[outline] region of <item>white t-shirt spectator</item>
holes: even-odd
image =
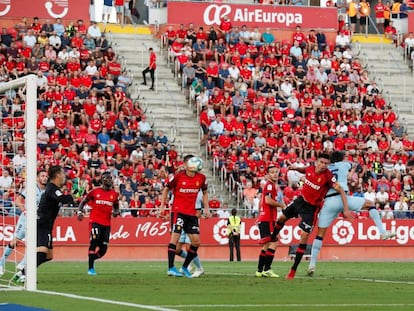
[[[240,76],[240,71],[237,66],[232,65],[234,66],[232,66],[228,69],[229,71],[230,76],[231,76],[234,81],[238,79],[237,78]]]
[[[42,124],[46,129],[51,130],[49,129],[54,129],[55,127],[55,123],[54,119],[50,117],[51,118],[45,117],[42,122]]]
[[[96,75],[94,74],[98,71],[96,66],[94,65],[90,66],[92,65],[87,65],[89,66],[86,66],[85,70],[88,75],[89,76],[91,76]]]
[[[6,189],[10,188],[13,182],[13,178],[9,175],[8,171],[4,171],[2,175],[0,177],[0,189]]]
[[[23,40],[26,44],[28,46],[33,48],[35,45],[37,41],[36,37],[33,35],[27,34],[29,35],[24,36]]]
[[[92,38],[96,39],[101,37],[101,32],[99,28],[96,24],[94,24],[88,27],[88,34],[91,35]]]
[[[13,158],[12,161],[15,168],[19,173],[24,167],[26,167],[27,160],[24,154],[24,153],[19,151]]]
[[[375,202],[376,197],[376,193],[372,188],[371,190],[364,193],[364,198],[367,200],[371,200],[369,201]]]
[[[209,129],[212,135],[218,135],[223,134],[224,130],[224,125],[220,118],[217,118],[213,121],[212,121],[209,127]]]
[[[55,35],[51,35],[49,38],[49,44],[53,46],[55,48],[60,48],[61,44],[61,40],[59,36]]]
[[[150,123],[144,119],[143,119],[137,124],[139,125],[139,129],[141,133],[145,134],[152,129]]]
[[[230,216],[230,214],[228,210],[226,209],[218,209],[217,212],[217,216],[220,218],[229,218]]]
[[[62,59],[62,61],[66,63],[67,62],[69,58],[69,54],[66,49],[59,51],[58,56],[58,58]]]
[[[345,36],[342,32],[341,34],[337,35],[335,42],[337,46],[339,46],[343,47],[350,44],[350,41],[349,36]]]
[[[46,77],[42,74],[43,75],[37,75],[37,84],[38,88],[44,88],[46,87],[48,82]]]
[[[75,48],[71,50],[68,54],[69,58],[79,58],[80,56],[80,52]]]
[[[388,202],[389,198],[388,192],[384,191],[380,191],[376,193],[376,201],[382,204],[386,204]]]

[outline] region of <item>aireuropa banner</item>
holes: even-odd
[[[168,2],[168,24],[184,24],[193,23],[196,25],[219,26],[223,16],[228,15],[233,26],[238,26],[245,25],[250,28],[255,27],[264,28],[268,27],[293,29],[298,25],[304,28],[308,28],[337,29],[337,8],[331,8],[309,7],[285,6],[247,5],[222,3],[200,2]]]
[[[32,0],[28,1],[20,0],[0,0],[0,18],[20,18],[27,17],[30,22],[33,17],[38,17],[41,19],[54,19],[59,18],[67,20],[75,20],[82,19],[85,21],[89,21],[89,5],[90,1],[72,0]]]
[[[360,220],[352,222],[337,218],[329,229],[324,241],[324,245],[373,246],[386,245],[390,246],[394,245],[398,246],[405,245],[414,246],[414,222],[410,220],[390,220],[384,221],[385,228],[396,233],[396,238],[385,241],[380,240],[380,233],[371,220]],[[117,218],[112,220],[111,245],[168,245],[170,232],[169,222],[158,218]],[[74,217],[64,217],[56,219],[54,238],[54,245],[83,245],[89,243],[89,226],[87,217],[81,223]],[[202,219],[200,224],[202,245],[223,245],[228,243],[227,232],[227,219],[212,218],[210,219]],[[254,219],[242,219],[241,238],[243,245],[257,245],[260,238],[258,229]],[[286,223],[279,236],[279,242],[284,245],[298,244],[301,231],[297,225],[299,221],[295,219]],[[10,217],[5,217],[6,222],[0,225],[0,241],[8,242],[12,239],[14,231],[14,224],[17,220]],[[311,240],[312,241],[316,230],[314,230]]]

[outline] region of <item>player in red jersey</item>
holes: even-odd
[[[296,170],[305,174],[304,184],[302,190],[302,194],[289,204],[277,221],[271,236],[272,240],[277,240],[276,238],[288,219],[300,216],[302,221],[298,224],[302,230],[300,243],[297,249],[294,263],[285,279],[293,279],[295,275],[298,266],[307,248],[307,241],[316,221],[316,217],[322,206],[324,198],[330,188],[334,188],[340,195],[344,206],[344,210],[348,211],[344,216],[352,217],[349,213],[346,196],[346,194],[343,189],[336,181],[335,176],[327,169],[330,162],[330,158],[328,154],[320,154],[315,164],[305,167],[300,167],[290,166],[289,169]]]
[[[273,261],[277,243],[276,238],[271,239],[271,231],[274,227],[277,215],[277,207],[285,208],[285,205],[279,191],[277,184],[279,172],[278,168],[274,166],[269,166],[267,169],[268,179],[263,188],[258,219],[258,227],[260,231],[261,242],[264,243],[259,256],[258,265],[258,269],[255,274],[256,277],[270,277],[274,278],[279,276],[270,269]]]
[[[110,172],[104,172],[101,178],[102,182],[102,186],[94,189],[89,192],[79,205],[78,216],[78,220],[82,221],[84,214],[84,208],[87,204],[91,209],[89,220],[90,230],[89,261],[88,275],[96,275],[94,264],[95,260],[103,257],[107,251],[110,234],[111,216],[116,217],[120,214],[118,202],[118,193],[113,189],[113,184],[112,177]]]
[[[185,170],[180,171],[170,178],[165,187],[163,192],[159,214],[163,216],[166,205],[169,191],[171,190],[174,198],[172,204],[172,210],[174,213],[174,218],[172,221],[172,232],[170,242],[168,246],[168,269],[167,273],[169,276],[182,277],[183,275],[189,278],[193,277],[187,267],[197,255],[197,251],[200,245],[199,230],[199,223],[196,208],[197,195],[200,190],[203,192],[203,205],[206,217],[209,217],[208,197],[206,176],[185,166]],[[178,240],[183,229],[190,238],[191,244],[182,267],[182,273],[178,271],[174,264]]]

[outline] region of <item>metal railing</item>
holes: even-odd
[[[141,66],[144,67],[144,52],[147,52],[149,48],[148,47],[145,42],[142,42],[141,47]]]

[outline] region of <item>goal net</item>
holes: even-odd
[[[36,204],[27,204],[27,202],[36,202],[37,147],[37,77],[33,74],[4,83],[0,83],[0,115],[1,119],[0,128],[0,238],[1,273],[0,282],[1,288],[22,287],[32,291],[36,289],[36,217]],[[25,194],[24,206],[26,219],[22,238],[16,241],[18,245],[14,246],[16,227],[20,218],[21,212],[16,203],[16,199],[23,190]],[[21,269],[24,267],[26,278],[18,279],[17,268]],[[26,263],[21,261],[26,253]],[[17,267],[20,262],[23,266]]]

